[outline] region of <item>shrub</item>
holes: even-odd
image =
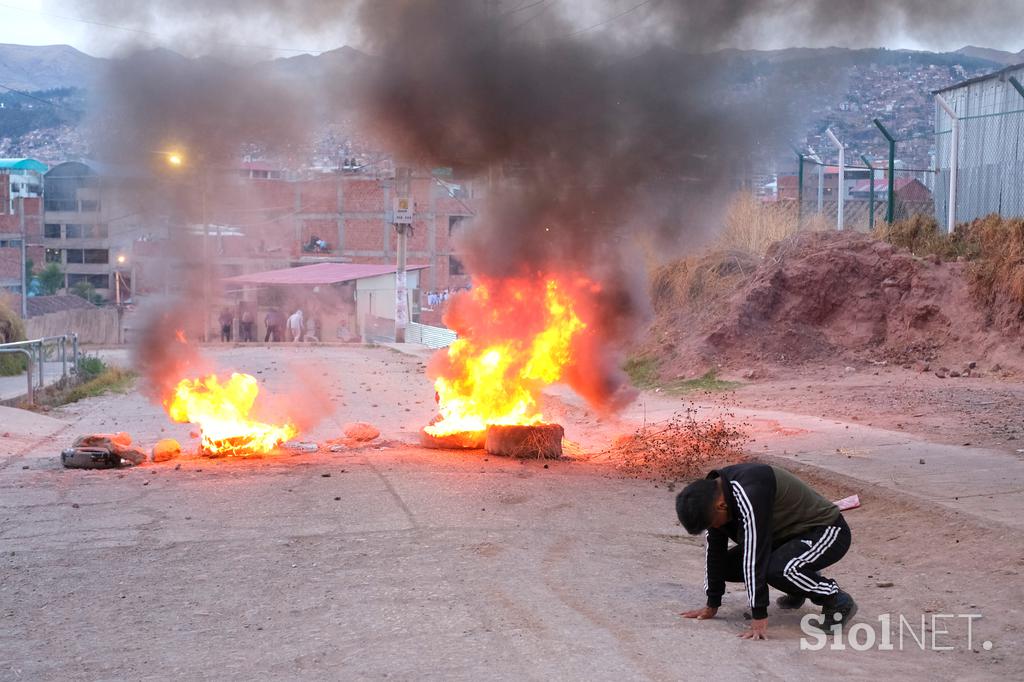
[[[8,305],[0,299],[0,343],[7,343],[26,340],[26,335],[24,324],[19,315]],[[4,353],[0,355],[0,376],[15,376],[25,372],[27,365],[27,360],[22,354]]]
[[[79,373],[83,380],[86,381],[100,375],[107,370],[107,365],[99,356],[91,356],[85,355],[79,359]]]

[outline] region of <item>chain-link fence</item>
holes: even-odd
[[[937,123],[941,129],[936,133],[936,156],[939,170],[935,191],[935,204],[939,215],[947,216],[949,211],[950,181],[949,170],[953,163],[954,138],[957,142],[956,157],[957,179],[955,221],[960,222],[969,221],[993,213],[1009,216],[1024,216],[1024,95],[1021,95],[1018,110],[965,116],[954,121],[946,112],[940,110]]]
[[[960,84],[935,93],[936,113],[935,132],[907,136],[905,128],[873,118],[873,129],[848,132],[862,150],[847,146],[829,131],[829,148],[797,150],[793,170],[776,177],[776,197],[783,210],[792,211],[802,229],[872,230],[876,225],[924,216],[933,217],[948,230],[955,224],[969,221],[994,213],[1007,217],[1024,217],[1024,88],[1018,78],[1024,78],[1024,65]],[[955,183],[950,171],[955,168]]]

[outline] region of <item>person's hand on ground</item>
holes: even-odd
[[[761,640],[766,640],[767,638],[766,632],[767,628],[767,618],[763,619],[756,619],[751,621],[750,628],[738,634],[739,637],[744,639]]]
[[[701,620],[713,618],[716,614],[718,609],[717,608],[705,606],[701,608],[688,611],[681,613],[682,617]]]

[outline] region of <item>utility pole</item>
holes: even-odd
[[[397,246],[395,316],[395,343],[405,343],[409,314],[407,276],[407,241],[412,229],[414,206],[411,190],[411,168],[399,166],[396,170],[396,194],[393,209],[393,222],[397,237]]]
[[[23,196],[18,199],[19,209],[19,220],[21,236],[21,315],[23,320],[28,319],[27,310],[27,288],[29,284],[27,270],[27,241],[28,237],[25,219],[25,197]]]
[[[207,212],[207,169],[205,165],[201,169],[200,181],[201,185],[201,218],[203,226],[203,336],[204,342],[209,342],[210,312],[210,269],[211,265],[209,255],[209,228]]]

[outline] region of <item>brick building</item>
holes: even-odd
[[[175,232],[174,246],[166,243],[167,233],[134,241],[132,260],[137,292],[142,294],[176,289],[176,282],[188,274],[174,269],[189,266],[185,261],[177,266],[167,263],[168,252],[184,253],[201,262],[205,251],[219,278],[319,262],[347,262],[369,264],[394,264],[398,239],[391,219],[396,180],[391,177],[378,177],[357,173],[333,173],[291,178],[264,163],[255,174],[251,163],[238,171],[213,171],[195,180],[187,227]],[[420,283],[425,291],[468,286],[469,279],[454,250],[454,237],[467,226],[476,209],[471,184],[440,180],[428,171],[414,172],[409,185],[416,212],[408,245],[408,264],[430,266]],[[205,208],[205,234],[197,205]],[[197,200],[195,193],[205,192],[206,196]]]
[[[22,282],[23,244],[26,257],[38,268],[43,260],[42,233],[42,174],[46,169],[46,165],[31,159],[0,159],[0,288],[15,293],[21,293]]]

